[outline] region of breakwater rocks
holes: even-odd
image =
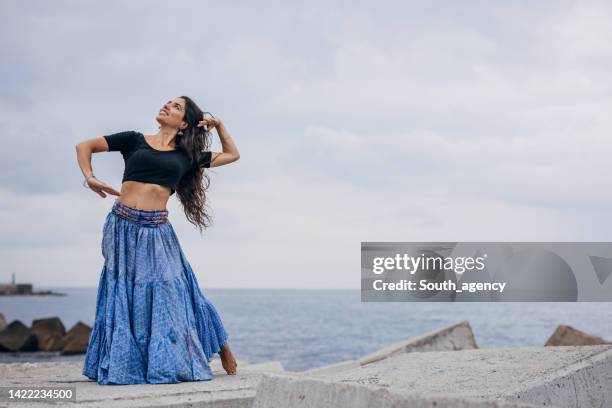
[[[33,320],[30,328],[19,320],[15,320],[7,325],[4,316],[0,313],[0,352],[52,351],[59,352],[64,355],[86,353],[91,328],[87,325],[81,322],[76,323],[73,327],[66,331],[65,327],[59,318],[55,317],[45,318]]]
[[[181,406],[264,408],[308,407],[335,408],[400,408],[447,408],[612,407],[612,344],[559,346],[551,347],[479,348],[469,323],[464,321],[395,344],[360,358],[302,372],[286,372],[278,361],[252,365],[240,360],[237,375],[226,375],[217,356],[212,363],[214,380],[173,384],[157,384],[114,386],[101,386],[81,375],[82,363],[40,363],[0,364],[0,386],[76,386],[76,401],[64,404],[82,407],[112,406],[117,407]],[[592,336],[567,327],[555,331],[557,342],[593,342]],[[33,402],[31,406],[42,407],[45,403]]]

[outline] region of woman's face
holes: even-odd
[[[183,120],[185,113],[185,100],[181,98],[176,98],[165,103],[158,113],[156,117],[157,122],[161,125],[171,126],[172,127],[179,128],[187,124]]]

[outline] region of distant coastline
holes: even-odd
[[[8,284],[0,284],[0,296],[68,296],[64,293],[54,292],[50,290],[36,291],[33,290],[33,285],[29,283],[23,283],[19,284],[15,283]]]
[[[0,293],[0,297],[1,296],[9,297],[7,296],[15,297],[20,296],[18,297],[37,296],[67,296],[67,294],[58,292],[46,291],[35,291],[31,293]]]

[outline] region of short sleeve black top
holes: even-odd
[[[169,187],[173,196],[179,182],[183,176],[193,165],[187,153],[178,149],[166,151],[158,150],[149,145],[142,133],[134,131],[126,131],[104,136],[106,140],[110,151],[120,151],[124,159],[125,167],[122,181],[136,181],[156,184]],[[201,167],[209,168],[213,152],[207,151],[202,151],[197,163]]]

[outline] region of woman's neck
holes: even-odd
[[[162,126],[157,133],[157,137],[159,137],[160,145],[165,148],[175,147],[174,141],[177,131],[177,129],[164,127]]]

